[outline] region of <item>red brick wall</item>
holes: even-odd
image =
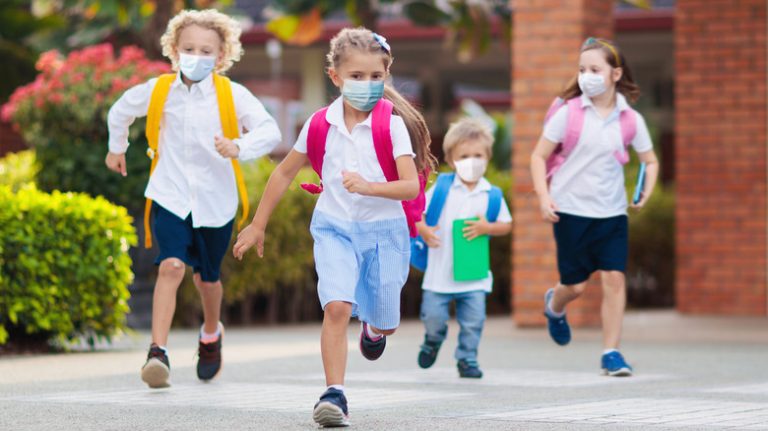
[[[542,312],[544,291],[557,283],[556,259],[552,227],[541,220],[538,210],[538,203],[529,174],[529,161],[531,152],[541,133],[543,117],[549,104],[557,94],[578,71],[578,53],[583,40],[589,36],[612,38],[614,22],[613,14],[614,0],[514,0],[513,47],[512,69],[514,130],[513,169],[515,189],[513,204],[514,218],[512,272],[514,320],[520,326],[538,326],[544,323]],[[599,310],[601,295],[599,286],[593,282],[584,297],[568,306],[569,320],[576,326],[600,324]]]
[[[676,2],[676,162],[677,206],[676,212],[677,270],[676,293],[678,310],[684,313],[746,315],[766,315],[766,263],[766,217],[766,125],[768,100],[766,93],[766,0],[744,0],[728,2],[728,8],[710,0],[688,0]]]

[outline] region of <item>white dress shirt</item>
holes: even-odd
[[[615,158],[614,151],[624,151],[619,118],[620,112],[630,108],[624,96],[618,92],[615,111],[604,119],[598,113],[589,97],[582,95],[581,100],[586,110],[583,127],[578,143],[557,172],[551,177],[550,194],[560,212],[584,217],[605,218],[626,214],[627,204],[623,165]],[[545,125],[543,134],[546,139],[552,142],[562,142],[565,136],[568,110],[567,105],[560,108]],[[642,116],[638,112],[636,134],[630,145],[639,153],[650,151],[653,147],[646,124]]]
[[[428,249],[428,262],[422,285],[422,289],[440,293],[461,293],[473,291],[480,291],[491,292],[493,283],[493,277],[490,271],[487,278],[479,280],[456,282],[454,278],[453,251],[453,237],[452,233],[454,220],[463,219],[481,216],[486,217],[491,185],[484,177],[480,180],[473,190],[469,190],[457,174],[450,188],[438,221],[436,234],[440,240],[440,247]],[[496,222],[511,223],[512,218],[508,207],[503,197]],[[428,206],[434,192],[434,186],[426,192],[426,200]]]
[[[206,78],[188,88],[182,81],[179,74],[172,84],[164,107],[159,138],[159,160],[144,195],[184,220],[191,212],[193,227],[219,227],[225,225],[235,217],[238,205],[238,192],[231,160],[223,157],[216,151],[214,137],[223,135],[213,77],[209,74]],[[240,84],[232,82],[232,89],[239,130],[248,130],[240,138],[233,141],[240,147],[239,160],[251,160],[267,154],[281,141],[281,134],[275,121],[267,112],[259,100]],[[109,111],[108,120],[110,153],[121,154],[127,150],[129,129],[135,118],[147,115],[151,95],[157,81],[155,77],[126,91]]]
[[[365,196],[347,191],[343,185],[342,171],[356,172],[369,182],[387,182],[378,160],[373,143],[370,113],[366,120],[356,125],[350,133],[345,125],[343,101],[340,96],[329,107],[325,116],[330,126],[327,138],[322,173],[324,191],[320,195],[315,209],[335,218],[347,221],[375,221],[401,218],[405,221],[405,214],[400,201],[385,198]],[[392,139],[394,159],[406,155],[414,158],[410,137],[401,116],[392,115],[390,123],[390,132]],[[307,139],[311,117],[305,124],[294,147],[295,151],[307,154]]]

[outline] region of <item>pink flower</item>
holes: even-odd
[[[0,119],[4,122],[10,122],[16,110],[16,104],[10,102],[3,105],[0,109]]]
[[[61,59],[58,51],[54,50],[50,50],[42,54],[41,55],[35,65],[36,69],[41,72],[45,74],[49,74],[55,72],[61,67],[63,63]]]

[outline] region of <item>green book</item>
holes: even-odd
[[[466,226],[464,221],[471,220],[479,220],[476,216],[475,218],[453,220],[453,255],[454,281],[471,281],[484,279],[488,277],[490,268],[489,242],[489,238],[486,234],[469,241],[464,236],[463,230]]]

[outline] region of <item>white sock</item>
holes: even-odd
[[[216,339],[220,336],[221,332],[221,324],[219,323],[215,332],[210,334],[204,331],[204,325],[201,325],[200,334],[202,339]]]
[[[616,349],[606,349],[603,351],[603,355],[605,355],[612,352],[618,352],[618,350]]]
[[[546,307],[549,314],[554,317],[562,317],[566,314],[564,308],[563,311],[558,313],[559,312],[555,312],[552,308],[552,301],[554,297],[554,295],[552,295],[552,296],[548,302],[547,301]]]
[[[377,333],[376,333],[369,324],[364,324],[363,327],[366,333],[366,336],[372,340],[375,341],[379,340],[379,339],[385,335]]]
[[[326,388],[328,389],[334,389],[338,390],[342,392],[344,392],[344,386],[342,385],[331,385]]]
[[[168,350],[167,350],[166,346],[158,346],[160,345],[156,346],[163,351],[166,355],[168,354]]]

